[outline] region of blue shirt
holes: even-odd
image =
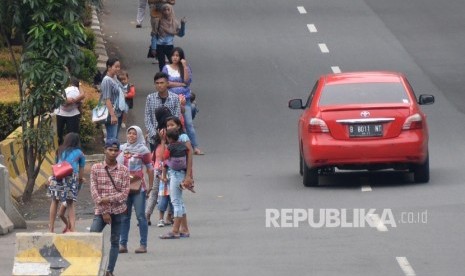
[[[151,42],[151,49],[155,50],[157,49],[157,45],[173,45],[174,37],[174,35],[168,35],[164,36],[152,35]],[[182,38],[185,34],[185,22],[181,22],[181,26],[177,35]]]
[[[66,150],[62,153],[61,158],[57,161],[59,162],[63,161],[63,160],[68,162],[69,163],[70,163],[73,168],[73,173],[77,173],[79,172],[79,168],[84,168],[86,162],[85,157],[82,151],[81,150],[76,148],[71,150]]]

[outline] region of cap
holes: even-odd
[[[113,138],[109,138],[111,139],[107,139],[105,143],[105,148],[113,147],[117,147],[119,150],[120,146],[120,142],[117,139]]]

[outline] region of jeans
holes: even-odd
[[[194,149],[198,146],[196,138],[196,134],[195,129],[193,124],[192,113],[192,108],[190,100],[187,100],[186,103],[185,107],[184,118],[186,130],[186,132]]]
[[[170,206],[170,210],[173,210],[173,207],[170,201],[171,199],[169,195],[165,196],[159,196],[158,203],[158,210],[162,212],[166,212],[168,208],[168,206]]]
[[[107,131],[106,138],[109,139],[113,138],[119,140],[118,137],[119,132],[121,127],[122,121],[122,115],[116,118],[118,118],[118,123],[113,125],[111,124],[111,120],[110,116],[108,117],[106,123],[105,121],[106,133]]]
[[[132,213],[132,206],[134,206],[135,211],[137,219],[139,224],[140,244],[142,246],[147,246],[147,242],[148,228],[147,220],[145,214],[145,198],[146,192],[142,190],[140,193],[134,194],[129,194],[127,201],[127,214],[123,215],[123,219],[121,227],[120,244],[125,247],[127,246],[129,230],[130,230],[130,221]]]
[[[123,214],[111,214],[111,234],[110,238],[111,246],[109,254],[109,259],[107,269],[107,271],[113,272],[118,257],[119,251],[119,245],[118,243],[120,235]],[[103,219],[102,215],[95,215],[89,232],[102,232],[106,225]]]
[[[155,207],[157,205],[159,188],[159,183],[160,179],[156,176],[154,178],[154,182],[153,187],[149,194],[149,196],[146,201],[146,204],[145,213],[148,218],[152,214]]]
[[[137,12],[137,16],[136,18],[137,24],[141,24],[143,21],[145,16],[147,3],[147,0],[139,0],[139,3]]]
[[[186,214],[186,210],[182,196],[182,190],[180,186],[185,177],[185,171],[178,171],[170,169],[169,168],[168,172],[170,180],[170,192],[171,202],[173,206],[173,216],[176,217],[183,217],[184,214]]]

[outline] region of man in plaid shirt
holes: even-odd
[[[95,215],[89,232],[102,232],[107,223],[111,225],[111,238],[110,236],[111,246],[107,270],[105,276],[113,276],[113,271],[118,257],[119,249],[119,242],[122,220],[127,208],[126,201],[129,193],[130,177],[129,170],[123,165],[118,164],[116,160],[119,153],[120,144],[117,139],[112,138],[106,140],[105,147],[105,162],[94,164],[91,169],[90,182],[91,193],[95,206]]]
[[[181,112],[179,97],[174,93],[168,91],[168,74],[161,72],[155,73],[154,79],[155,87],[157,92],[148,95],[147,97],[145,109],[145,124],[148,134],[148,139],[151,145],[153,145],[155,141],[154,138],[156,134],[158,125],[155,114],[155,110],[160,107],[166,106],[170,110],[172,115],[180,118]]]

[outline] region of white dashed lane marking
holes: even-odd
[[[332,66],[331,69],[333,73],[338,74],[336,73],[341,73],[341,68],[340,70],[339,66]],[[362,186],[362,190],[363,192],[363,188]]]
[[[317,29],[314,24],[307,24],[307,27],[310,33],[316,33],[317,31]]]
[[[306,14],[307,13],[306,9],[302,6],[298,6],[297,8],[300,14]]]
[[[364,185],[361,187],[361,191],[364,192],[371,192],[372,190],[371,186],[369,185]]]
[[[400,267],[406,276],[416,276],[416,274],[412,267],[408,261],[406,257],[396,257],[396,259]]]
[[[329,50],[325,43],[319,43],[318,45],[320,49],[321,52],[324,53],[329,53]]]

